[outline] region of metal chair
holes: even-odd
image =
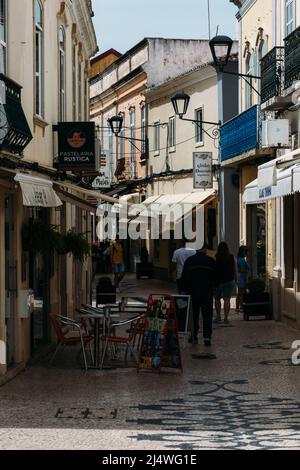
[[[134,349],[135,345],[136,337],[144,333],[145,318],[147,317],[143,314],[134,317],[127,320],[111,324],[108,331],[107,335],[100,337],[104,344],[104,346],[101,363],[101,370],[103,367],[103,365],[108,346],[109,344],[115,347],[119,345],[125,345],[126,347],[124,360],[126,361],[127,359],[128,350],[130,350],[132,355],[138,364],[138,358],[135,353]],[[120,336],[116,334],[116,330],[121,327],[125,327],[130,324],[130,328],[127,330],[128,334],[127,336]]]
[[[90,354],[93,362],[93,355],[91,347],[91,342],[93,339],[93,335],[82,333],[82,325],[74,320],[58,315],[54,314],[50,316],[53,327],[57,337],[57,346],[55,351],[49,363],[52,364],[59,350],[67,345],[81,344],[85,367],[86,371],[88,369],[85,350],[86,345],[89,344],[90,350]],[[66,331],[62,328],[65,326],[70,327],[74,330],[73,334],[69,334],[70,330]]]

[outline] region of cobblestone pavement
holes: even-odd
[[[11,382],[0,388],[0,449],[135,449],[158,450],[223,449],[300,449],[300,366],[291,365],[292,342],[300,338],[300,332],[275,322],[254,320],[245,323],[239,314],[232,312],[230,325],[214,325],[213,346],[205,349],[203,345],[190,345],[186,340],[182,340],[183,373],[157,373],[138,371],[132,367],[100,371],[90,370],[86,372],[76,363],[70,367],[60,364],[50,367],[47,361],[33,365]],[[209,350],[213,355],[207,359],[200,354]]]

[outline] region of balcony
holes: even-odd
[[[289,105],[288,100],[283,96],[284,86],[284,47],[274,47],[269,53],[265,55],[261,61],[261,109],[265,111],[267,110],[274,111],[284,109]]]
[[[285,80],[284,86],[286,90],[290,88],[295,82],[300,80],[300,27],[299,27],[290,34],[290,35],[286,37],[284,41],[285,43],[285,73],[284,82]]]
[[[16,154],[21,154],[32,139],[32,134],[22,107],[21,100],[21,86],[2,74],[0,74],[1,99],[0,102],[0,149]]]
[[[220,138],[221,148],[221,163],[229,164],[233,158],[235,163],[239,155],[241,160],[246,157],[248,153],[255,154],[261,145],[262,113],[257,105],[255,105],[226,123],[221,128]]]

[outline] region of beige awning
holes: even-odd
[[[54,182],[55,186],[57,186],[77,192],[96,199],[100,201],[104,201],[109,202],[114,204],[114,203],[118,202],[118,199],[106,195],[98,192],[96,191],[90,190],[83,188],[71,183],[63,181],[64,182]]]
[[[53,188],[52,181],[41,178],[34,177],[26,174],[19,173],[15,176],[14,180],[19,183],[22,191],[23,201],[24,206],[29,207],[58,207],[62,205],[62,201],[60,199],[57,195]]]

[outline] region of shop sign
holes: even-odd
[[[57,127],[58,133],[58,168],[75,172],[87,169],[95,169],[95,122],[65,122],[63,123],[59,123]]]
[[[213,188],[212,164],[212,157],[213,157],[211,152],[193,152],[194,169],[193,167],[194,173],[193,177],[194,183],[194,189],[206,189]]]
[[[109,157],[109,152],[105,151],[102,151],[100,155],[99,172],[99,176],[96,177],[92,184],[93,189],[97,189],[110,188],[111,186],[111,173]]]

